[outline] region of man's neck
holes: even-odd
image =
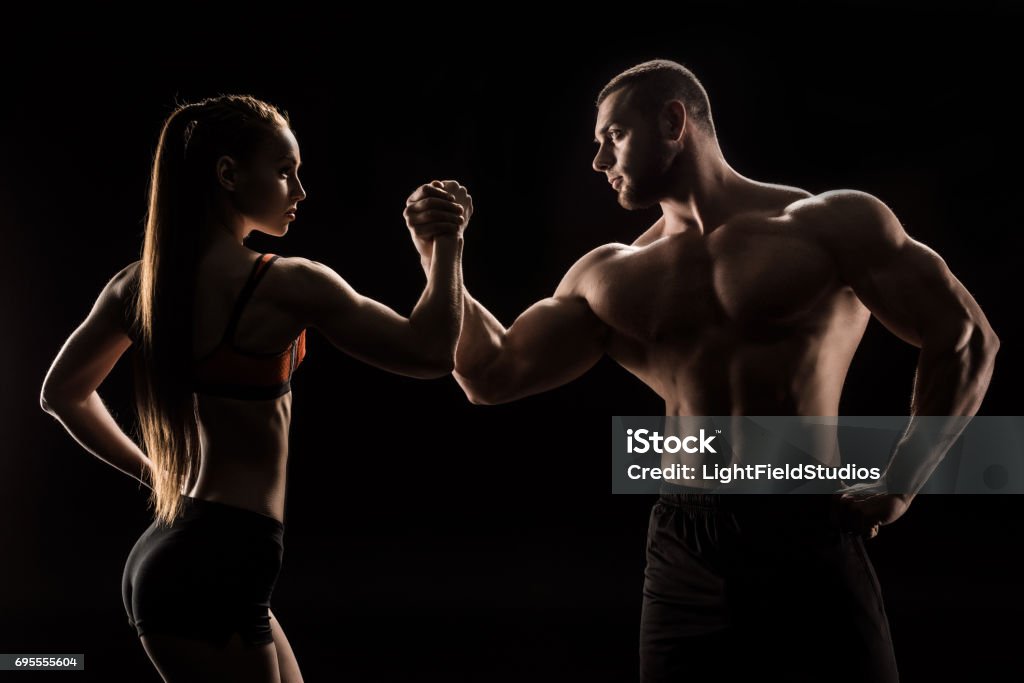
[[[694,231],[704,236],[727,221],[730,216],[743,209],[757,183],[739,174],[729,165],[717,148],[681,159],[682,165],[674,191],[660,203],[664,218],[663,235]]]

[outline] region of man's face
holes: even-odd
[[[595,140],[599,148],[592,165],[595,171],[605,174],[617,193],[620,205],[629,210],[647,208],[656,204],[667,194],[669,187],[668,169],[671,164],[672,156],[668,141],[660,139],[657,117],[643,113],[630,104],[629,87],[612,92],[599,106],[595,130]]]

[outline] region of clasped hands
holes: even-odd
[[[453,180],[440,181],[435,180],[418,188],[408,197],[403,214],[412,239],[420,255],[425,267],[429,266],[432,253],[434,239],[443,236],[461,237],[468,224],[473,212],[472,198],[465,187]]]

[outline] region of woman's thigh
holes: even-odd
[[[270,616],[272,632],[277,655],[281,683],[304,683],[297,660],[283,629],[271,609]]]
[[[207,683],[237,681],[251,681],[255,683],[282,683],[275,642],[252,647],[245,647],[238,633],[233,634],[223,649],[201,640],[196,640],[174,635],[153,633],[143,635],[140,640],[147,654],[166,683]]]

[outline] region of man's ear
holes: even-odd
[[[239,166],[233,158],[227,155],[223,155],[217,160],[216,167],[217,178],[220,185],[225,189],[229,191],[233,191],[237,188]]]
[[[681,141],[683,133],[686,124],[687,114],[684,104],[679,100],[671,100],[664,105],[662,110],[662,114],[659,121],[662,135],[673,141]]]

